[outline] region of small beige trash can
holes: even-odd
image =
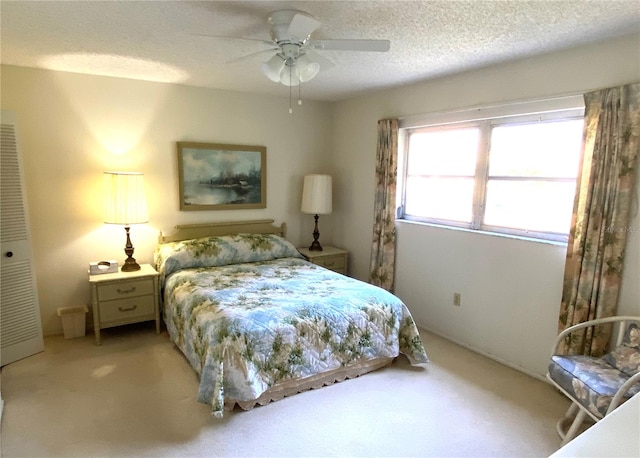
[[[88,310],[87,306],[81,306],[77,307],[61,307],[57,309],[57,314],[62,320],[64,334],[64,338],[68,339],[85,336],[85,317]]]

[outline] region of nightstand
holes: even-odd
[[[311,251],[307,248],[299,248],[298,250],[308,261],[344,275],[347,275],[348,260],[348,251],[330,246],[324,246],[322,251]]]
[[[124,272],[120,270],[116,273],[93,275],[89,276],[92,304],[93,319],[96,345],[101,345],[100,329],[146,321],[155,320],[156,324],[156,332],[160,334],[160,319],[158,295],[158,273],[150,264],[142,264],[140,270],[132,272]]]

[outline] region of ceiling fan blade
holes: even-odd
[[[226,62],[228,64],[240,62],[251,59],[252,58],[256,56],[268,53],[273,53],[279,51],[279,48],[275,48],[267,49],[259,51],[246,55],[240,57]]]
[[[192,35],[206,37],[211,38],[231,40],[240,41],[244,41],[256,43],[259,43],[270,46],[275,46],[273,41],[258,39],[239,37],[226,36],[218,35],[207,34],[197,33],[192,33]]]
[[[287,37],[296,37],[302,40],[304,40],[311,35],[311,33],[317,29],[320,26],[321,22],[307,15],[298,13],[294,15],[291,21],[287,30]]]
[[[326,40],[310,40],[307,44],[309,48],[317,50],[328,50],[351,51],[380,52],[388,52],[390,48],[390,40],[344,39],[328,39]]]

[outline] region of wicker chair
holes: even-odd
[[[640,317],[622,316],[597,319],[571,326],[559,334],[554,345],[548,370],[547,377],[558,389],[573,402],[563,418],[558,421],[557,429],[564,445],[575,437],[587,415],[597,422],[635,394],[640,392]],[[613,323],[614,350],[602,357],[593,357],[581,355],[557,355],[559,346],[566,336],[578,330],[607,323]],[[570,428],[565,432],[565,425],[572,420]]]

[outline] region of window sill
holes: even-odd
[[[396,223],[431,227],[438,229],[458,231],[479,235],[519,240],[527,242],[537,243],[567,248],[567,242],[548,240],[523,236],[518,235],[470,229],[452,226],[402,219],[396,219]]]

